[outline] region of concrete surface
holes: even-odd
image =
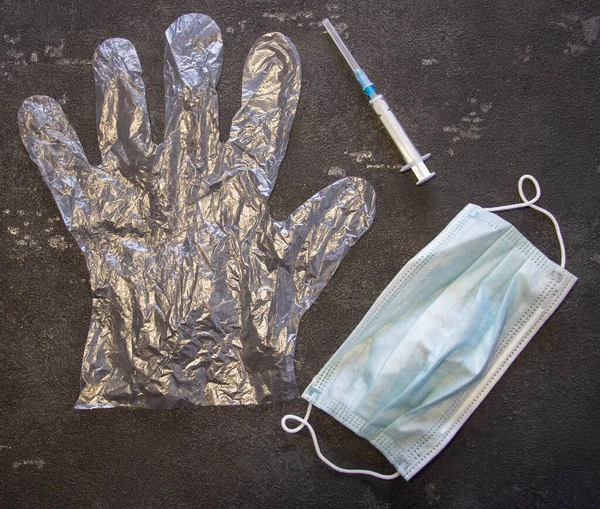
[[[0,6],[0,446],[0,506],[121,508],[238,507],[596,507],[600,504],[599,391],[600,220],[598,216],[600,175],[600,5],[595,1],[571,0],[416,2],[319,2],[65,1],[54,2],[7,0]],[[335,473],[317,461],[308,435],[288,436],[278,426],[283,413],[304,411],[304,401],[253,408],[204,408],[176,411],[73,411],[90,309],[88,278],[82,255],[64,227],[48,190],[19,140],[15,115],[23,99],[33,94],[48,94],[61,101],[92,162],[100,159],[95,138],[94,87],[90,61],[95,47],[107,37],[126,37],[135,44],[143,64],[155,136],[163,130],[163,32],[178,15],[202,11],[215,19],[223,31],[226,61],[219,90],[223,134],[239,104],[239,90],[244,56],[259,34],[281,30],[297,44],[303,67],[303,91],[289,147],[272,201],[275,217],[284,217],[302,201],[344,173],[370,179],[378,194],[378,215],[371,231],[357,244],[302,323],[296,358],[299,385],[303,389],[348,335],[403,264],[434,237],[468,201],[487,206],[516,202],[518,176],[529,172],[537,177],[544,193],[540,204],[556,214],[564,231],[568,269],[580,278],[572,293],[517,360],[448,447],[412,481],[387,482]],[[434,154],[429,164],[439,177],[422,188],[393,168],[403,162],[370,111],[350,73],[316,23],[326,15],[333,19],[418,146]],[[392,471],[388,463],[373,447],[318,410],[313,417],[325,453],[341,465]],[[504,215],[555,261],[559,255],[552,224],[542,215],[528,209]]]

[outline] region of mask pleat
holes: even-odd
[[[475,296],[451,335],[431,354],[417,376],[402,393],[397,395],[378,412],[372,420],[373,424],[393,421],[395,416],[394,426],[420,415],[440,402],[461,392],[480,379],[486,371],[497,345],[505,318],[513,303],[519,281],[518,272],[525,262],[524,259],[511,276],[502,280],[500,289],[491,281],[506,269],[504,262],[498,265],[482,282],[477,291]],[[494,299],[500,304],[496,307],[489,306]],[[502,294],[501,301],[498,294]]]
[[[362,396],[353,406],[357,409],[364,408],[368,414],[370,408],[382,408],[398,399],[408,405],[404,411],[409,411],[413,406],[405,399],[408,394],[420,393],[421,386],[426,384],[431,372],[437,372],[443,362],[456,350],[465,347],[461,337],[477,338],[477,334],[468,335],[466,328],[470,324],[482,328],[481,319],[486,308],[486,301],[477,302],[476,296],[488,280],[501,274],[507,277],[506,253],[511,251],[511,246],[500,243],[500,239],[496,239],[484,250],[492,258],[484,260],[480,254],[468,267],[463,267],[453,280],[440,290],[423,301],[418,302],[407,312],[366,340],[364,346],[353,353],[352,357],[364,359],[365,349],[368,356],[362,374]],[[468,301],[474,302],[469,309],[460,309]],[[453,330],[443,339],[440,334]],[[457,316],[461,317],[459,322],[455,321]],[[350,358],[346,364],[354,361]],[[493,312],[488,310],[491,317]]]

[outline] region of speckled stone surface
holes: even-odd
[[[6,0],[0,7],[0,376],[0,507],[182,508],[187,507],[454,507],[592,507],[600,505],[600,356],[599,342],[600,222],[598,213],[600,192],[600,5],[595,1],[411,2],[325,2],[58,1],[54,2]],[[163,32],[176,17],[187,12],[204,12],[215,19],[223,32],[226,60],[220,85],[221,129],[224,136],[239,105],[241,74],[245,57],[254,40],[267,31],[282,31],[295,42],[303,62],[303,90],[288,150],[271,203],[275,217],[284,218],[301,202],[344,174],[367,178],[376,188],[378,213],[371,231],[352,249],[334,278],[302,321],[296,357],[298,383],[302,390],[341,344],[403,264],[434,237],[465,204],[498,205],[518,201],[516,185],[520,174],[533,173],[542,185],[541,205],[557,215],[565,237],[568,269],[580,278],[575,288],[445,450],[409,483],[339,475],[318,462],[308,434],[286,435],[278,426],[282,414],[305,411],[303,400],[269,406],[158,411],[73,411],[79,388],[79,368],[89,320],[91,298],[84,259],[62,223],[49,191],[21,144],[15,118],[22,100],[33,94],[48,94],[61,102],[92,162],[98,162],[91,58],[95,47],[108,37],[126,37],[136,45],[143,67],[156,142],[163,127]],[[415,187],[413,176],[396,171],[402,160],[365,101],[351,74],[317,23],[325,16],[332,18],[417,145],[434,154],[428,166],[439,175],[423,187]],[[340,465],[391,471],[390,465],[373,447],[320,411],[312,417],[325,454]],[[548,219],[530,209],[503,214],[554,261],[559,257],[554,231]]]

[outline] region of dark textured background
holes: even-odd
[[[599,279],[600,91],[600,4],[596,1],[504,1],[332,2],[114,1],[2,1],[0,25],[0,507],[176,508],[181,507],[590,507],[600,505]],[[344,173],[369,179],[378,193],[377,216],[372,230],[357,244],[301,324],[296,359],[301,390],[342,343],[403,264],[438,233],[465,204],[496,205],[517,201],[517,179],[525,172],[536,175],[544,191],[540,204],[556,214],[564,232],[569,270],[580,278],[576,287],[446,449],[413,480],[388,482],[334,473],[316,459],[308,434],[288,436],[278,426],[283,413],[304,411],[304,401],[253,408],[203,408],[173,411],[73,411],[79,385],[79,368],[88,326],[91,300],[85,261],[64,227],[48,190],[19,140],[16,117],[21,101],[31,94],[48,94],[61,101],[92,162],[100,160],[95,139],[94,85],[90,60],[96,46],[108,37],[126,37],[134,43],[142,60],[154,135],[163,131],[163,32],[176,17],[187,12],[205,12],[220,24],[225,44],[225,67],[219,88],[223,134],[239,104],[241,73],[246,54],[256,38],[267,31],[282,31],[296,43],[303,65],[303,90],[288,150],[271,203],[275,217],[283,218],[300,203]],[[354,52],[422,151],[432,151],[430,166],[439,176],[418,189],[411,174],[401,175],[393,166],[403,164],[332,44],[316,23],[326,15],[336,19]],[[318,410],[313,419],[326,454],[341,465],[392,471],[390,465],[373,447]],[[550,220],[529,209],[503,214],[555,261],[560,256]]]

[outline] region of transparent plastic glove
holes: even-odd
[[[165,80],[166,86],[166,126],[163,144],[153,145],[139,60],[132,44],[124,39],[109,39],[98,48],[93,61],[97,94],[97,115],[102,164],[96,167],[89,164],[77,137],[56,101],[39,95],[25,101],[18,115],[23,142],[54,196],[65,223],[86,257],[93,293],[92,318],[82,365],[82,391],[75,408],[128,406],[166,408],[194,405],[256,404],[297,397],[293,358],[299,321],[335,271],[347,251],[369,227],[373,219],[375,197],[371,185],[358,178],[343,179],[322,190],[296,209],[286,221],[273,221],[267,205],[285,150],[299,95],[301,78],[299,57],[292,43],[278,32],[262,36],[251,49],[243,74],[242,106],[233,120],[229,141],[219,143],[217,87],[222,61],[222,42],[218,26],[207,16],[191,13],[176,20],[166,32]]]

